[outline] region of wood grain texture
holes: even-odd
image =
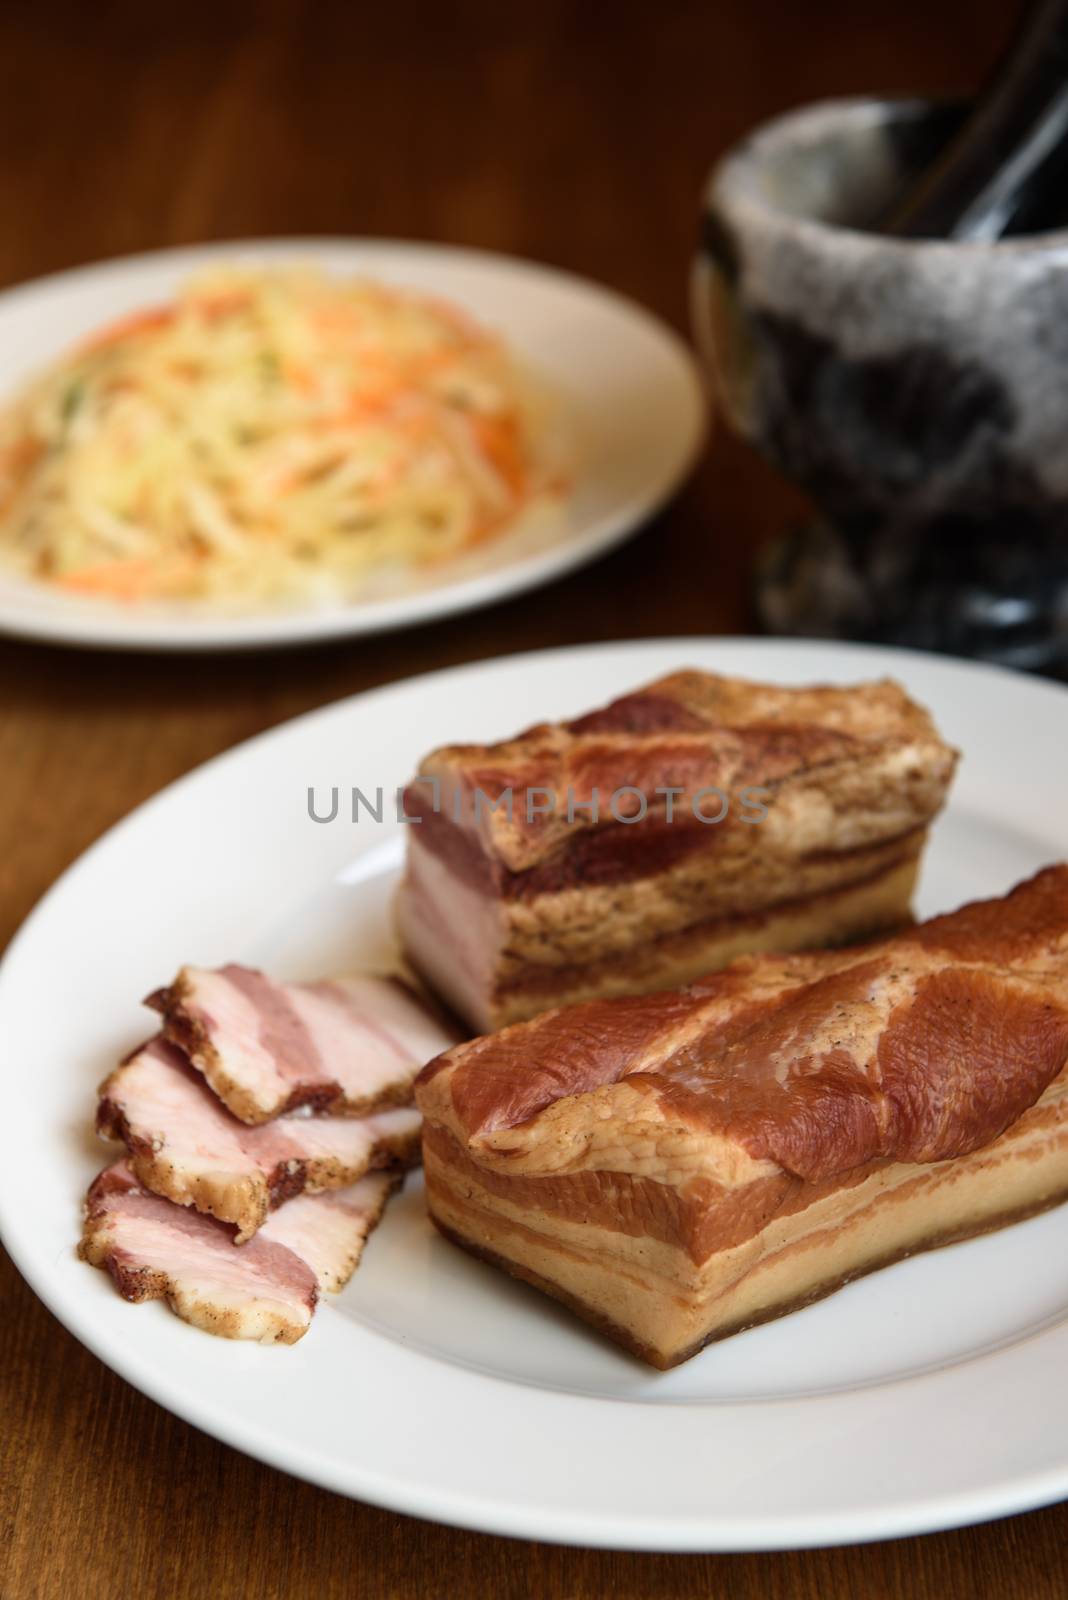
[[[143,5],[8,2],[0,23],[0,284],[118,252],[209,238],[285,233],[367,233],[460,242],[527,254],[604,280],[686,327],[685,282],[699,189],[709,160],[759,118],[820,95],[870,90],[954,92],[975,81],[1003,41],[1014,9],[1004,0],[879,0],[861,8],[842,0],[714,0],[693,3],[384,4],[330,3],[188,4],[174,15]],[[338,1499],[248,1461],[173,1419],[108,1372],[49,1317],[0,1258],[0,1598],[133,1596],[171,1600],[305,1595],[555,1597],[712,1595],[760,1600],[936,1595],[945,1600],[1063,1597],[1068,1513],[1058,1508],[975,1530],[860,1549],[745,1557],[664,1557],[572,1551],[459,1533]],[[82,654],[0,643],[0,944],[72,857],[129,808],[206,757],[300,710],[411,673],[502,652],[619,636],[743,631],[748,624],[747,573],[755,548],[797,510],[796,498],[743,449],[720,436],[683,496],[634,543],[588,571],[483,613],[381,640],[269,655],[178,661]]]

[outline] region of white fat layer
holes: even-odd
[[[372,987],[365,980],[356,987],[349,981],[341,980],[333,987],[337,997],[301,985],[282,990],[309,1033],[315,1055],[314,1070],[309,1062],[309,1082],[320,1078],[337,1083],[347,1097],[356,1100],[374,1097],[411,1081],[424,1061],[417,1058],[404,1039],[380,1018],[384,1010],[384,994],[391,986],[385,983]]]
[[[356,1011],[362,1012],[375,1028],[391,1035],[401,1056],[420,1067],[454,1043],[455,1039],[424,1006],[395,982],[366,976],[355,976],[338,979],[337,986],[345,991]]]
[[[271,1216],[261,1231],[261,1235],[290,1249],[307,1263],[315,1274],[321,1289],[335,1291],[343,1286],[357,1266],[366,1240],[378,1219],[394,1180],[389,1174],[371,1173],[345,1190],[316,1196],[300,1195]]]

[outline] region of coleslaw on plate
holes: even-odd
[[[129,602],[171,600],[244,607],[356,597],[374,574],[427,567],[508,529],[528,513],[560,505],[565,482],[548,446],[544,399],[501,341],[452,304],[369,281],[331,277],[311,267],[250,269],[226,266],[191,278],[170,305],[139,311],[88,339],[32,382],[0,412],[0,561],[22,574],[76,593]]]

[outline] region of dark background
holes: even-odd
[[[706,0],[705,4],[586,3],[352,4],[274,0],[258,5],[9,4],[0,9],[0,285],[104,256],[203,239],[296,233],[374,234],[460,243],[519,253],[604,280],[686,329],[686,281],[701,187],[711,160],[758,120],[816,97],[867,92],[955,94],[977,83],[1008,35],[1016,8],[999,0],[793,0]],[[756,1557],[668,1557],[576,1552],[453,1532],[336,1498],[246,1460],[171,1418],[109,1373],[56,1325],[0,1255],[0,1600],[39,1596],[343,1596],[716,1596],[834,1600],[834,1596],[1063,1597],[1068,1516],[1060,1508],[980,1529],[862,1549]],[[0,947],[61,867],[129,807],[207,756],[299,710],[381,682],[465,659],[592,638],[746,630],[751,555],[800,508],[793,494],[720,429],[688,489],[640,538],[588,571],[485,612],[386,638],[272,655],[179,660],[80,654],[15,643],[0,644]]]

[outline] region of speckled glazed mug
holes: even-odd
[[[1068,667],[1068,231],[988,244],[896,239],[872,231],[901,186],[932,157],[963,114],[960,108],[912,102],[860,100],[816,105],[764,126],[717,165],[710,181],[693,295],[699,337],[730,422],[816,501],[820,519],[777,545],[758,575],[758,603],[764,624],[776,632],[874,639],[985,657],[1035,669]]]

